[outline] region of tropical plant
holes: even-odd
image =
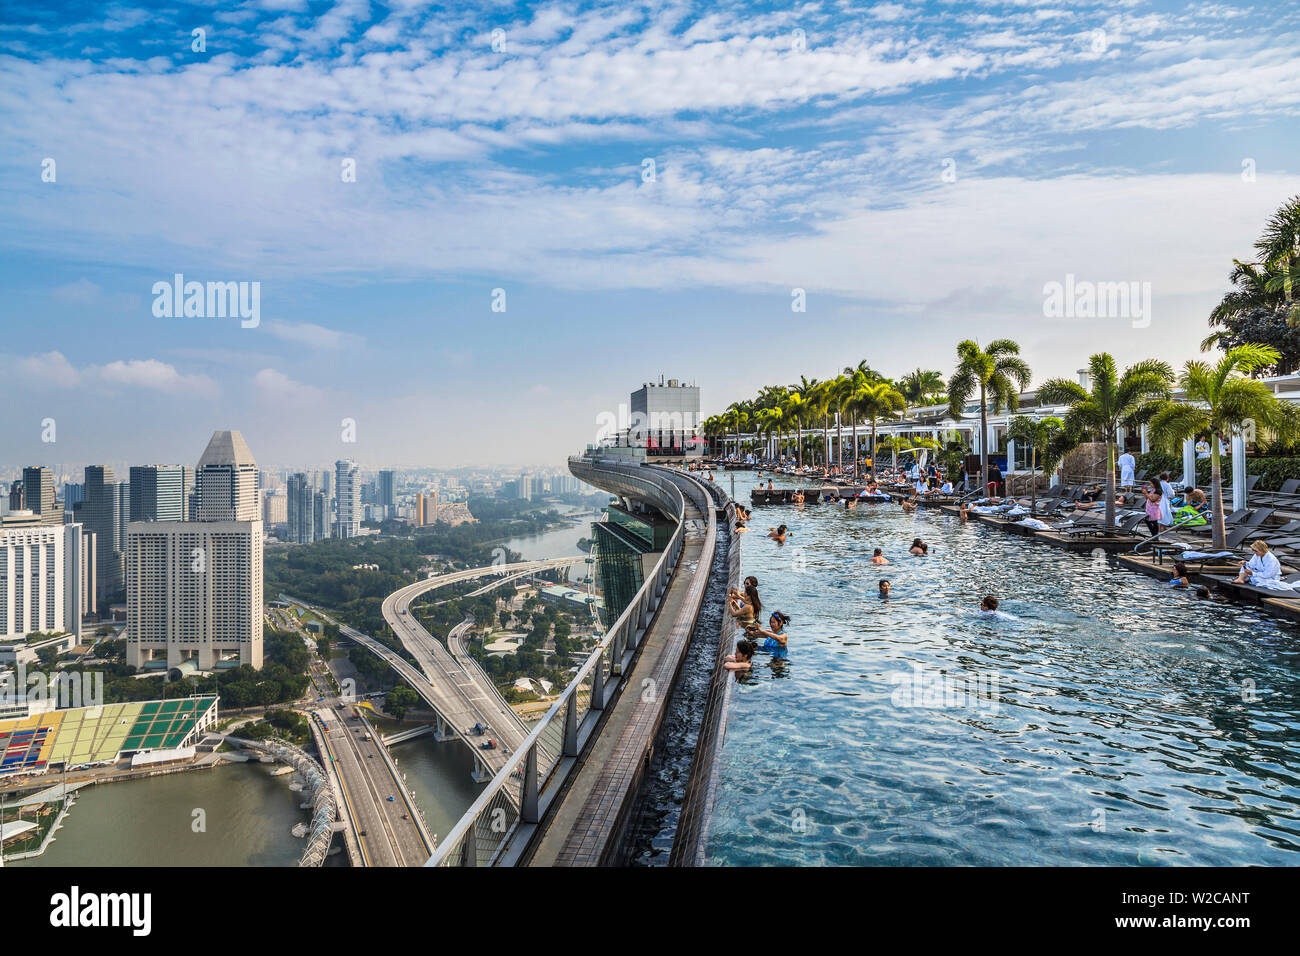
[[[876,437],[877,423],[880,418],[905,411],[907,404],[902,394],[890,384],[883,382],[871,383],[863,382],[853,392],[846,403],[853,416],[869,421],[871,429],[872,464],[871,473],[874,478],[876,470]],[[854,472],[855,478],[857,458],[855,454],[854,459]]]
[[[1089,362],[1090,391],[1071,379],[1051,379],[1039,387],[1038,396],[1045,403],[1068,405],[1069,409],[1064,419],[1064,431],[1074,438],[1093,433],[1106,443],[1107,455],[1105,525],[1113,528],[1115,520],[1115,471],[1117,434],[1120,428],[1134,429],[1149,421],[1164,400],[1169,398],[1173,372],[1167,363],[1155,359],[1135,363],[1118,376],[1113,357],[1106,352],[1092,355]]]
[[[796,434],[796,446],[798,467],[803,468],[803,425],[815,411],[815,405],[802,394],[796,392],[788,397],[783,407],[783,412],[789,422],[795,426]]]
[[[902,377],[899,382],[899,389],[906,399],[913,404],[924,404],[929,396],[942,393],[946,387],[941,372],[934,370],[924,370],[917,368]]]
[[[1041,459],[1045,472],[1054,469],[1066,452],[1065,431],[1063,420],[1053,416],[1038,418],[1022,415],[1011,418],[1008,429],[1008,436],[1023,443],[1030,449],[1031,477],[1031,512],[1036,511],[1037,468]]]
[[[947,385],[950,414],[955,418],[961,419],[966,405],[977,392],[979,397],[980,429],[981,489],[988,486],[988,430],[987,421],[990,397],[995,414],[999,409],[1018,410],[1018,394],[1028,387],[1031,375],[1029,367],[1019,356],[1019,345],[1012,340],[1000,339],[991,342],[985,351],[973,340],[966,340],[957,345],[958,365]]]
[[[1156,443],[1172,451],[1181,441],[1208,436],[1211,452],[1211,482],[1214,548],[1223,549],[1226,543],[1219,443],[1237,436],[1250,438],[1255,430],[1267,428],[1286,441],[1300,433],[1300,412],[1293,406],[1276,398],[1269,387],[1248,374],[1277,363],[1279,353],[1270,347],[1257,345],[1241,345],[1231,349],[1214,365],[1194,360],[1187,361],[1178,381],[1185,394],[1185,400],[1163,402],[1150,420],[1151,434]]]

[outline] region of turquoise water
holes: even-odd
[[[765,614],[776,608],[791,616],[788,662],[758,655],[752,674],[734,690],[708,847],[711,863],[738,865],[1300,865],[1300,630],[1241,606],[1203,603],[1099,557],[1074,555],[930,510],[907,516],[895,506],[757,508],[743,544],[743,573],[758,576]],[[972,613],[984,593],[996,594],[1012,618],[988,621]],[[764,537],[769,525],[788,523],[793,533],[784,547]],[[929,557],[913,558],[906,551],[916,535],[930,543]],[[876,545],[894,562],[882,569],[868,562]],[[736,495],[747,502],[750,477],[737,475]],[[894,596],[880,600],[877,581],[891,578]]]

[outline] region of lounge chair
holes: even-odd
[[[1285,600],[1295,600],[1300,601],[1300,592],[1277,589],[1263,588],[1248,584],[1236,582],[1234,575],[1208,574],[1206,576],[1238,597],[1251,599],[1257,604],[1261,598],[1265,597]],[[1300,572],[1282,575],[1282,580],[1289,584],[1300,582]]]
[[[1145,520],[1145,512],[1139,512],[1128,515],[1122,521],[1117,517],[1116,527],[1108,527],[1101,521],[1095,523],[1091,522],[1079,523],[1072,527],[1062,529],[1062,533],[1073,536],[1099,535],[1125,536],[1134,534],[1138,525]]]
[[[1287,503],[1286,499],[1296,500],[1298,496],[1297,491],[1300,487],[1300,479],[1287,479],[1277,491],[1271,492],[1258,492],[1251,496],[1261,504],[1272,504]]]

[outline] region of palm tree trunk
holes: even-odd
[[[980,437],[981,459],[981,490],[984,494],[988,495],[989,470],[987,411],[985,384],[981,383],[980,390],[980,412],[981,432]]]
[[[1211,475],[1213,516],[1212,537],[1214,550],[1224,550],[1226,546],[1226,530],[1222,491],[1221,462],[1219,448],[1220,436],[1216,433],[1211,434]]]
[[[1115,473],[1116,451],[1115,435],[1112,433],[1107,435],[1107,458],[1108,464],[1107,471],[1105,517],[1105,523],[1108,528],[1113,528],[1115,524],[1115,503],[1116,481]]]
[[[841,415],[837,412],[837,467],[842,477],[842,422]]]

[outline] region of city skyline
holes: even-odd
[[[14,13],[0,34],[0,71],[13,95],[0,106],[13,146],[0,161],[5,231],[7,442],[13,460],[188,461],[199,435],[234,427],[286,467],[349,458],[383,467],[483,465],[562,466],[633,387],[663,375],[699,381],[706,415],[769,384],[832,374],[863,358],[890,375],[921,365],[950,373],[958,339],[1016,337],[1037,381],[1074,372],[1076,343],[1101,338],[1121,363],[1157,354],[1177,364],[1196,354],[1208,314],[1269,213],[1300,188],[1300,135],[1291,115],[1300,99],[1300,13],[1282,8],[1261,19],[1239,6],[1091,2],[1072,6],[880,4],[870,8],[579,4],[491,9],[342,3],[318,18],[302,3],[276,1],[220,11],[192,4],[161,13],[121,4],[103,16],[38,9]],[[1150,284],[1140,317],[1050,316],[1047,287],[1081,282]],[[188,316],[176,282],[233,283],[219,317]],[[41,442],[45,420],[57,423],[57,454]]]

